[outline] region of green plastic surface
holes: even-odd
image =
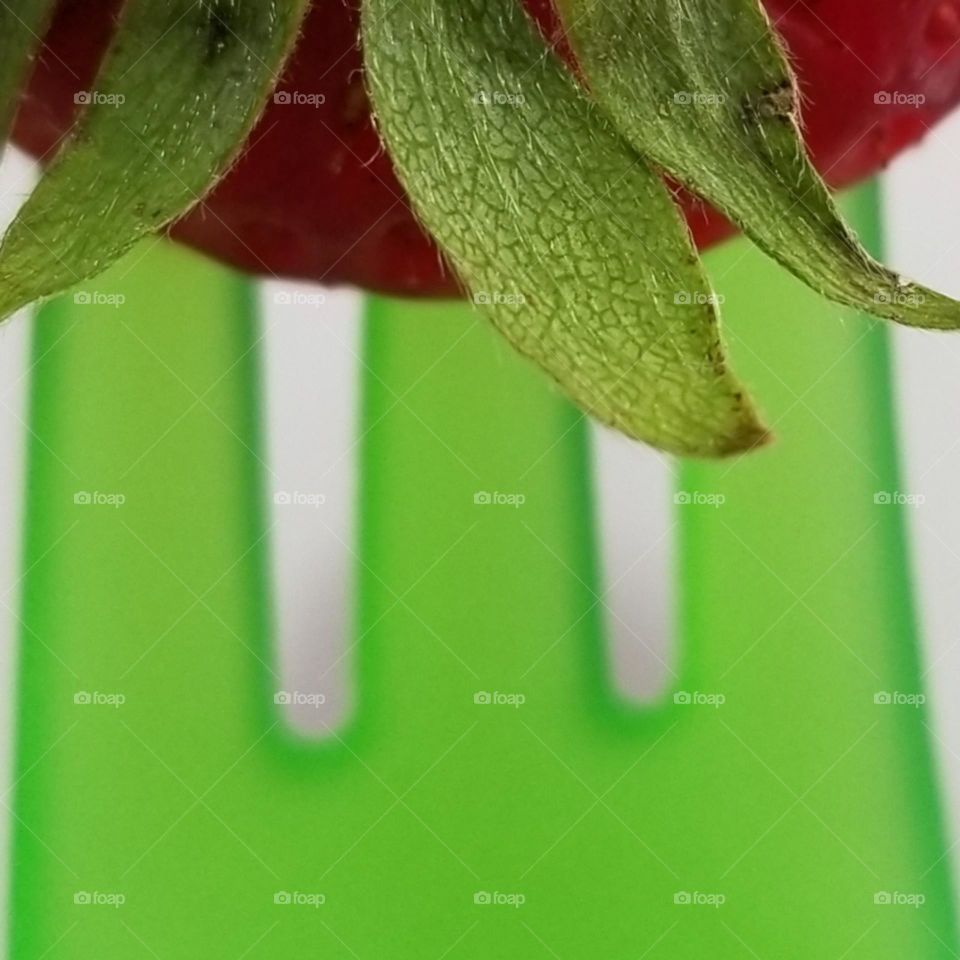
[[[875,493],[897,489],[884,330],[823,303],[740,241],[709,258],[728,318],[733,357],[777,427],[779,445],[741,462],[683,467],[678,489],[725,497],[722,506],[677,506],[682,604],[680,691],[723,700],[638,710],[612,699],[604,663],[591,518],[587,426],[466,307],[371,300],[365,353],[356,717],[325,745],[294,739],[272,703],[267,521],[259,462],[257,324],[250,286],[228,273],[166,244],[140,248],[97,285],[126,299],[118,308],[57,301],[42,311],[35,347],[16,795],[12,956],[17,960],[373,958],[535,958],[915,960],[953,956],[957,948],[944,836],[922,708],[874,703],[877,692],[919,693],[918,659],[899,512],[874,503]],[[478,491],[524,494],[523,507],[474,505]],[[868,191],[846,207],[870,231],[872,199]],[[123,505],[74,503],[77,492],[123,495]],[[474,703],[478,692],[524,696],[522,705]],[[81,692],[124,696],[124,704],[74,703]],[[921,906],[874,902],[883,893],[926,898]]]

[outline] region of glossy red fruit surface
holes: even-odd
[[[243,270],[268,276],[297,277],[405,295],[428,296],[454,293],[458,286],[432,241],[420,230],[373,127],[362,78],[362,56],[358,46],[358,0],[316,0],[284,78],[235,167],[207,198],[172,228],[173,236]],[[764,0],[768,12],[783,37],[798,73],[804,98],[803,118],[806,137],[818,168],[834,187],[853,183],[883,167],[895,155],[919,138],[960,100],[960,0]],[[38,157],[50,158],[75,119],[75,92],[89,89],[112,30],[119,0],[63,0],[23,97],[14,132],[16,141]],[[697,243],[704,247],[730,233],[725,221],[700,203],[682,198]],[[555,47],[562,47],[562,34],[549,0],[523,0]]]

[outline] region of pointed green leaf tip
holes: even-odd
[[[678,455],[721,456],[763,443],[767,434],[739,383],[726,367],[715,304],[686,229],[660,178],[630,149],[562,67],[548,54],[516,0],[365,0],[363,30],[369,84],[380,131],[423,222],[438,239],[472,293],[478,307],[519,350],[542,366],[580,407],[631,436]]]
[[[6,316],[23,305],[61,291],[103,271],[144,236],[167,224],[201,199],[234,159],[261,110],[298,32],[309,0],[129,0],[95,90],[83,91],[89,104],[75,135],[57,157],[7,233],[0,248],[0,316]]]
[[[809,160],[797,125],[797,85],[777,36],[757,0],[556,0],[566,30],[591,91],[623,135],[650,162],[720,209],[766,252],[823,296],[872,314],[912,326],[943,329],[960,328],[960,304],[923,287],[906,282],[870,258],[840,216],[823,181]]]

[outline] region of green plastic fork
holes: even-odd
[[[295,737],[281,722],[270,641],[269,542],[258,419],[258,315],[248,282],[164,242],[143,246],[96,284],[99,306],[62,299],[43,309],[35,339],[16,781],[12,955],[17,960],[440,958],[921,960],[956,956],[958,945],[947,856],[924,708],[900,514],[876,494],[899,489],[884,330],[822,303],[739,240],[709,259],[729,320],[732,353],[781,436],[777,447],[736,462],[681,467],[677,489],[710,495],[675,509],[680,560],[680,680],[660,705],[644,709],[614,699],[604,656],[585,421],[507,350],[468,307],[370,300],[365,350],[357,628],[357,710],[350,724],[318,742]],[[846,204],[864,232],[876,234],[869,189]],[[522,507],[475,506],[478,490],[524,493]]]

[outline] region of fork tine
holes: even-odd
[[[674,594],[673,581],[674,520],[672,506],[673,474],[669,459],[606,428],[595,425],[593,432],[596,532],[601,568],[600,590],[608,643],[607,657],[615,687],[627,699],[645,703],[657,700],[676,676],[673,667]]]
[[[272,282],[265,285],[261,304],[264,319],[267,479],[272,547],[271,567],[275,645],[281,689],[289,701],[285,709],[288,722],[301,734],[318,735],[342,725],[351,708],[355,488],[358,440],[362,298],[354,293]]]

